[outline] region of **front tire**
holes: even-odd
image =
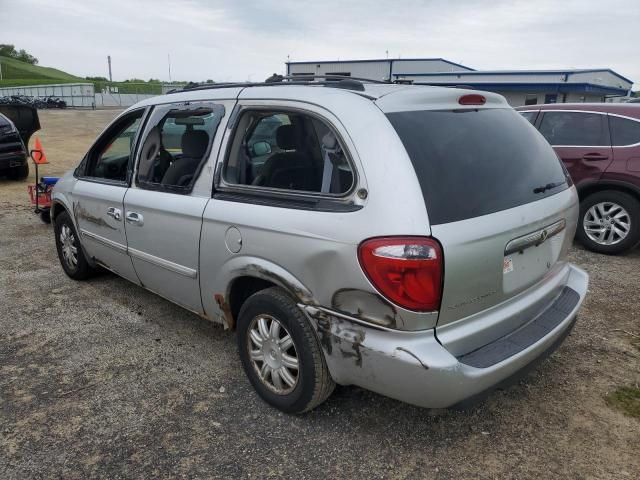
[[[241,361],[245,372],[253,386],[262,399],[279,410],[288,413],[301,413],[311,410],[328,398],[335,386],[328,370],[324,356],[312,327],[306,317],[288,294],[276,286],[255,293],[245,301],[238,316],[237,331],[237,340]]]
[[[63,269],[68,276],[75,280],[84,280],[92,276],[94,271],[89,264],[84,254],[75,228],[67,212],[61,212],[55,219],[55,224],[54,229],[56,246],[60,263]]]
[[[640,240],[640,202],[635,198],[627,193],[612,190],[598,192],[590,195],[583,200],[580,205],[580,214],[577,232],[577,238],[586,248],[595,252],[612,255],[620,254],[636,246]]]

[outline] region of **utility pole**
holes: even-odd
[[[109,77],[109,81],[112,82],[112,76],[111,59],[111,55],[107,56],[108,66]]]
[[[169,83],[172,83],[171,72],[171,65],[170,54],[167,55],[168,59],[168,69],[169,79]]]

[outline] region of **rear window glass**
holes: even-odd
[[[612,140],[612,145],[617,146],[633,145],[634,144],[640,143],[640,122],[614,116],[609,116],[610,125]]]
[[[397,112],[386,114],[402,141],[413,164],[426,202],[431,223],[435,225],[467,219],[511,208],[547,197],[567,188],[565,173],[553,149],[521,115],[510,109],[487,109],[485,110],[425,111]],[[557,185],[548,189],[540,188],[551,184]]]

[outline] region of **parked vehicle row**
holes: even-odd
[[[66,174],[54,187],[51,215],[55,226],[55,241],[62,268],[72,279],[83,280],[99,265],[204,317],[236,330],[242,366],[260,397],[285,412],[304,412],[328,398],[335,384],[354,384],[421,407],[448,407],[485,393],[558,347],[572,327],[587,291],[588,275],[565,259],[577,225],[579,204],[575,186],[547,141],[499,95],[464,90],[343,80],[308,84],[228,85],[196,88],[146,100],[126,110],[101,134],[75,170]]]
[[[0,104],[26,105],[31,106],[37,109],[63,109],[67,107],[66,101],[56,97],[36,97],[21,95],[14,95],[10,96],[0,97]]]
[[[577,239],[592,251],[608,254],[618,254],[635,247],[640,241],[640,105],[625,103],[601,103],[597,104],[560,104],[520,107],[516,109],[534,125],[553,147],[566,166],[576,186],[580,200],[580,219],[577,231]]]

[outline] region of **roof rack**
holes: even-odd
[[[357,91],[364,91],[364,83],[387,84],[392,84],[392,82],[379,80],[337,75],[325,75],[306,74],[302,75],[295,75],[288,76],[274,75],[270,77],[264,82],[242,82],[212,83],[190,83],[186,85],[181,89],[173,89],[166,93],[170,94],[188,91],[229,88],[264,86],[305,85],[319,85],[327,87],[338,88]]]

